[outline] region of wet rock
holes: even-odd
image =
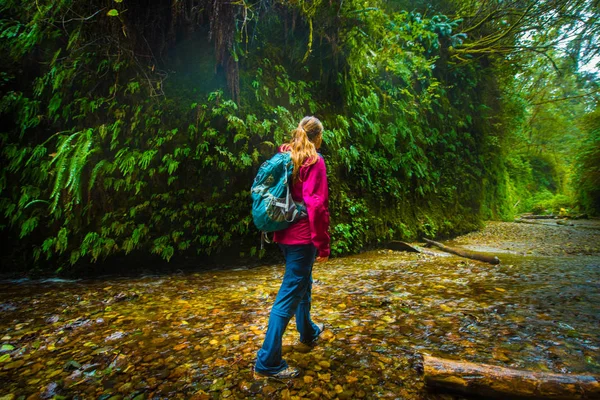
[[[46,386],[40,396],[43,399],[48,399],[52,398],[57,395],[56,391],[57,391],[59,387],[57,383],[56,382],[52,382]]]
[[[79,369],[81,369],[81,364],[80,364],[76,361],[72,360],[68,360],[63,367],[64,370],[67,371],[71,371]]]
[[[73,330],[77,328],[83,327],[91,325],[91,320],[80,317],[81,318],[77,318],[74,320],[70,321],[64,326],[60,329],[70,330]]]
[[[163,380],[167,378],[170,374],[170,370],[168,369],[163,369],[159,371],[155,376],[158,380]]]
[[[103,385],[104,389],[110,389],[114,388],[117,383],[116,379],[112,378],[108,378],[110,379],[106,379],[103,381]]]
[[[130,393],[133,389],[133,385],[131,382],[127,382],[122,385],[117,389],[119,393],[121,393],[125,394]]]
[[[113,333],[104,339],[106,340],[104,341],[111,341],[118,340],[124,337],[124,332],[120,331],[118,331]]]
[[[143,360],[144,363],[148,363],[155,359],[159,357],[159,355],[155,353],[151,353],[144,357]]]
[[[128,361],[128,357],[123,354],[119,354],[112,362],[110,365],[113,368],[119,370],[126,366]]]
[[[215,379],[210,387],[210,391],[218,391],[222,390],[226,387],[226,383],[224,379],[222,378],[218,378],[220,379]]]
[[[265,396],[269,396],[276,392],[276,388],[270,385],[266,385],[262,388],[262,392]]]
[[[199,391],[195,393],[194,393],[190,399],[191,400],[209,400],[210,398],[209,394],[208,394],[202,390]]]
[[[128,301],[139,298],[139,294],[134,292],[120,292],[109,299],[102,301],[106,304],[116,303],[121,302]]]
[[[259,382],[256,381],[252,383],[249,388],[249,391],[254,394],[257,394],[261,392],[263,387],[263,383]]]
[[[169,379],[178,379],[185,375],[189,370],[190,369],[186,366],[179,366],[174,369],[169,376]]]
[[[69,387],[76,383],[82,381],[80,380],[84,379],[84,374],[83,376],[82,372],[77,370],[78,371],[73,371],[73,373],[65,378],[64,378],[63,382],[64,386],[68,388]]]

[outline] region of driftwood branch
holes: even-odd
[[[392,241],[388,243],[386,247],[391,250],[398,251],[415,252],[420,254],[421,250],[414,246],[405,242],[401,241]]]
[[[515,223],[522,223],[527,224],[540,225],[551,226],[546,223],[535,221],[537,220],[528,220],[519,218],[514,220]]]
[[[446,246],[440,243],[424,238],[423,240],[428,243],[435,246],[444,251],[450,253],[463,257],[480,261],[486,262],[492,264],[498,264],[501,262],[497,256],[490,256],[470,251],[464,249],[460,249]]]
[[[600,399],[600,377],[591,375],[576,375],[526,371],[489,365],[443,359],[424,355],[424,379],[428,386],[448,389],[467,394],[504,399],[508,398],[551,399]]]

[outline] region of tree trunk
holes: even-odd
[[[463,257],[480,261],[486,262],[492,264],[498,264],[501,262],[497,256],[490,256],[462,249],[455,248],[449,247],[437,242],[424,238],[423,240],[430,244],[435,246],[446,252],[454,254]]]
[[[466,394],[505,399],[512,398],[574,399],[600,399],[600,377],[591,375],[576,375],[525,371],[489,365],[443,359],[424,355],[424,378],[427,385],[456,391]]]

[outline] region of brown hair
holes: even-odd
[[[299,181],[299,170],[302,165],[309,166],[316,163],[318,160],[317,148],[321,146],[322,138],[323,126],[320,120],[312,116],[305,116],[300,122],[298,126],[292,133],[292,137],[289,143],[283,145],[282,150],[291,153],[291,158],[294,164],[293,171],[293,182]]]

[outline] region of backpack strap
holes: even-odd
[[[261,250],[264,250],[264,243],[271,244],[272,242],[273,241],[268,238],[268,232],[263,232],[265,231],[261,232]]]

